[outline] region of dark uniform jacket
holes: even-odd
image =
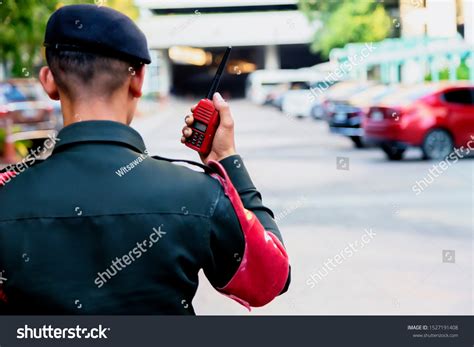
[[[231,279],[239,266],[245,244],[242,232],[234,211],[219,182],[204,173],[165,161],[148,157],[142,138],[134,129],[120,123],[108,121],[89,121],[72,124],[59,133],[53,154],[46,160],[26,169],[0,188],[0,269],[7,280],[2,284],[6,302],[0,300],[0,313],[31,314],[193,314],[192,300],[198,287],[198,273],[201,268],[213,286],[222,288]],[[261,197],[252,182],[240,157],[236,155],[221,161],[247,209],[253,211],[264,227],[282,240],[271,211],[262,205]]]

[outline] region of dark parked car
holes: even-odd
[[[356,147],[364,147],[360,136],[364,135],[360,125],[363,112],[360,108],[352,104],[350,100],[354,100],[359,95],[374,87],[374,82],[362,82],[348,81],[346,82],[341,82],[328,90],[324,104],[324,113],[331,132],[349,137],[353,142]]]

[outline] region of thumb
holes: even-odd
[[[228,103],[224,100],[220,94],[221,93],[215,93],[213,96],[213,102],[216,109],[219,113],[220,119],[220,124],[225,127],[229,127],[229,128],[233,127],[233,120]]]

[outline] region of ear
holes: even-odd
[[[42,67],[39,74],[39,80],[44,90],[52,100],[59,100],[60,97],[58,88],[53,75],[49,67]]]
[[[142,89],[144,81],[145,75],[145,65],[142,65],[138,70],[134,70],[131,68],[134,73],[132,73],[131,78],[129,90],[131,95],[135,98],[140,98],[142,95]]]

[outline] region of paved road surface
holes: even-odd
[[[291,259],[293,269],[291,290],[266,307],[252,310],[251,314],[359,315],[372,314],[440,315],[473,314],[473,260],[472,256],[473,194],[473,159],[463,159],[441,173],[421,194],[416,195],[411,187],[425,178],[431,182],[429,170],[436,163],[418,160],[420,153],[414,149],[408,153],[408,160],[401,162],[387,162],[381,150],[354,150],[348,140],[328,133],[326,124],[308,119],[299,120],[292,119],[271,108],[255,106],[244,100],[231,101],[236,123],[238,152],[243,156],[256,185],[263,195],[265,204],[271,207],[277,216]],[[146,114],[136,120],[133,126],[143,134],[150,153],[164,156],[196,159],[196,155],[179,143],[180,129],[192,100],[172,100],[166,105],[148,105]],[[248,314],[246,309],[214,291],[203,275],[194,304],[198,314]]]

